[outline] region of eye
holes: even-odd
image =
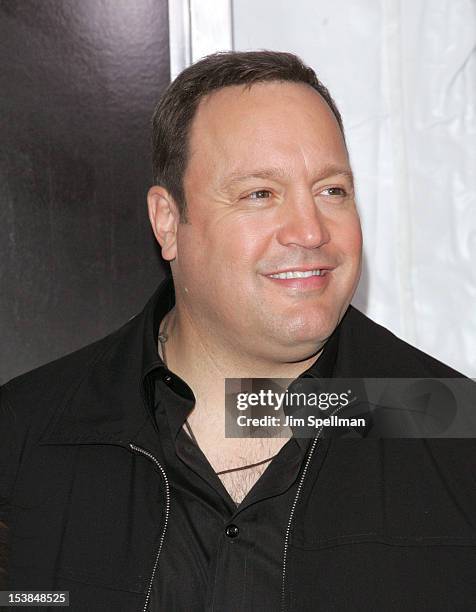
[[[345,197],[348,195],[345,189],[344,189],[340,187],[329,187],[320,192],[320,193],[324,195],[327,195],[335,197]]]
[[[247,195],[244,199],[258,200],[267,199],[272,195],[270,191],[268,190],[257,190]]]

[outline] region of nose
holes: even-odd
[[[323,214],[319,209],[311,193],[302,193],[285,202],[282,207],[279,227],[276,237],[279,243],[286,246],[294,245],[310,249],[318,248],[330,241],[330,233],[327,220]]]

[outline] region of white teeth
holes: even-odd
[[[313,276],[319,276],[323,274],[323,271],[316,269],[318,270],[307,271],[303,272],[299,271],[292,271],[279,273],[270,275],[271,278],[283,279],[300,278],[307,278]]]

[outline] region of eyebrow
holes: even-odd
[[[270,167],[254,171],[250,173],[243,174],[237,173],[233,173],[229,175],[224,179],[223,184],[224,188],[228,189],[232,188],[236,185],[251,179],[286,179],[289,175],[282,168],[274,167]],[[327,164],[321,168],[316,179],[312,182],[317,182],[331,176],[342,176],[348,179],[353,187],[354,183],[354,176],[351,170],[347,167],[331,164]]]

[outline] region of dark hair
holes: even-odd
[[[285,81],[309,84],[323,97],[335,116],[343,135],[344,131],[341,116],[328,90],[318,79],[313,69],[305,65],[299,57],[290,53],[267,51],[237,52],[229,51],[212,54],[185,69],[167,88],[156,107],[153,117],[153,163],[154,183],[164,186],[173,197],[179,209],[182,221],[186,220],[186,206],[183,181],[188,155],[188,139],[192,122],[200,101],[204,96],[215,90],[234,85],[251,85],[258,82],[273,81]]]

